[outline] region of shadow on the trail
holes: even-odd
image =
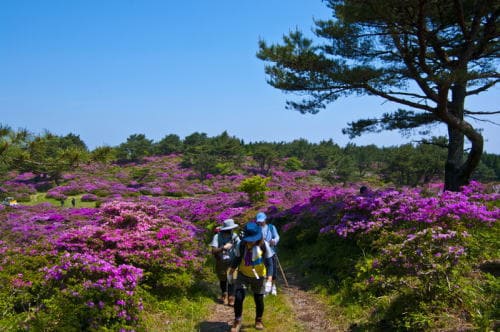
[[[228,323],[226,322],[210,322],[204,321],[199,324],[196,331],[203,332],[223,332],[230,331],[230,327]]]

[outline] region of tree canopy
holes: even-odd
[[[401,105],[401,108],[377,118],[361,119],[352,123],[343,131],[352,137],[368,132],[398,129],[406,131],[436,123],[444,123],[448,129],[448,152],[445,170],[445,189],[456,190],[468,182],[474,170],[479,164],[483,150],[483,138],[479,129],[474,127],[466,118],[498,113],[493,110],[470,110],[464,108],[466,97],[484,92],[495,85],[499,80],[500,76],[497,70],[499,50],[499,18],[500,6],[498,1],[480,0],[446,1],[428,0],[327,0],[327,5],[332,11],[332,19],[315,21],[317,41],[307,38],[299,31],[294,31],[283,37],[283,44],[268,45],[263,39],[259,44],[258,57],[267,62],[266,69],[269,84],[284,91],[301,93],[309,96],[299,101],[287,100],[287,107],[305,113],[316,113],[339,98],[354,94],[376,96]],[[464,136],[470,141],[471,147],[464,159]]]

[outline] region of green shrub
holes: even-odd
[[[0,330],[5,331],[15,331],[19,329],[26,329],[30,322],[33,318],[33,314],[39,311],[43,308],[44,300],[51,295],[43,288],[44,278],[44,273],[40,270],[49,263],[50,258],[43,256],[31,256],[7,252],[3,254],[3,269],[0,270]]]
[[[142,181],[146,182],[150,182],[153,178],[154,177],[150,176],[150,169],[148,168],[133,168],[131,172],[131,177],[138,182],[142,182]]]
[[[298,158],[294,157],[291,157],[287,159],[285,163],[285,169],[288,171],[297,171],[302,169],[303,168],[303,164],[302,163]]]
[[[234,173],[234,167],[233,163],[229,162],[218,162],[220,163],[216,163],[215,167],[217,171],[217,174],[225,175],[229,175]]]
[[[249,199],[251,203],[255,203],[264,201],[266,196],[265,197],[265,192],[268,191],[267,183],[272,179],[268,177],[264,178],[257,175],[243,180],[238,188],[238,190],[247,194]]]
[[[106,197],[110,195],[112,193],[107,189],[99,189],[92,191],[92,193],[99,197]]]

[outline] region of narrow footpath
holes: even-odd
[[[279,294],[277,298],[270,298],[266,297],[265,302],[265,306],[264,322],[266,326],[265,331],[272,332],[280,332],[284,331],[293,332],[300,332],[321,331],[332,332],[349,331],[349,327],[340,325],[334,321],[334,317],[328,314],[330,311],[325,304],[320,301],[317,295],[310,293],[301,287],[293,275],[287,275],[289,287],[285,287],[282,281],[280,283]],[[230,331],[230,325],[234,316],[233,308],[222,304],[214,303],[212,313],[212,315],[199,325],[199,332],[225,332]],[[250,332],[256,331],[252,323],[254,309],[252,296],[250,295],[245,300],[244,319],[242,331]],[[287,319],[283,319],[286,315]]]

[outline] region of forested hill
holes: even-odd
[[[201,180],[208,175],[224,175],[236,173],[244,160],[250,157],[255,163],[256,172],[267,174],[273,166],[281,166],[287,171],[308,170],[318,170],[322,178],[332,184],[359,181],[367,181],[379,184],[391,184],[397,186],[414,186],[443,180],[447,150],[445,138],[435,138],[417,143],[381,148],[374,145],[358,146],[351,144],[342,147],[330,140],[317,143],[311,143],[304,139],[298,139],[291,142],[267,142],[247,143],[224,132],[217,136],[209,137],[204,133],[196,132],[182,139],[174,134],[169,134],[157,142],[149,139],[142,134],[134,134],[129,136],[126,141],[114,147],[106,146],[97,147],[90,151],[78,135],[57,136],[47,132],[42,135],[35,135],[26,130],[15,131],[5,126],[0,126],[0,175],[12,170],[23,172],[32,172],[42,177],[48,177],[58,182],[63,172],[70,171],[76,166],[90,162],[96,162],[105,164],[129,162],[140,162],[144,157],[174,154],[182,154],[182,166],[191,168]],[[471,178],[482,182],[500,181],[500,155],[484,153],[481,162]]]

